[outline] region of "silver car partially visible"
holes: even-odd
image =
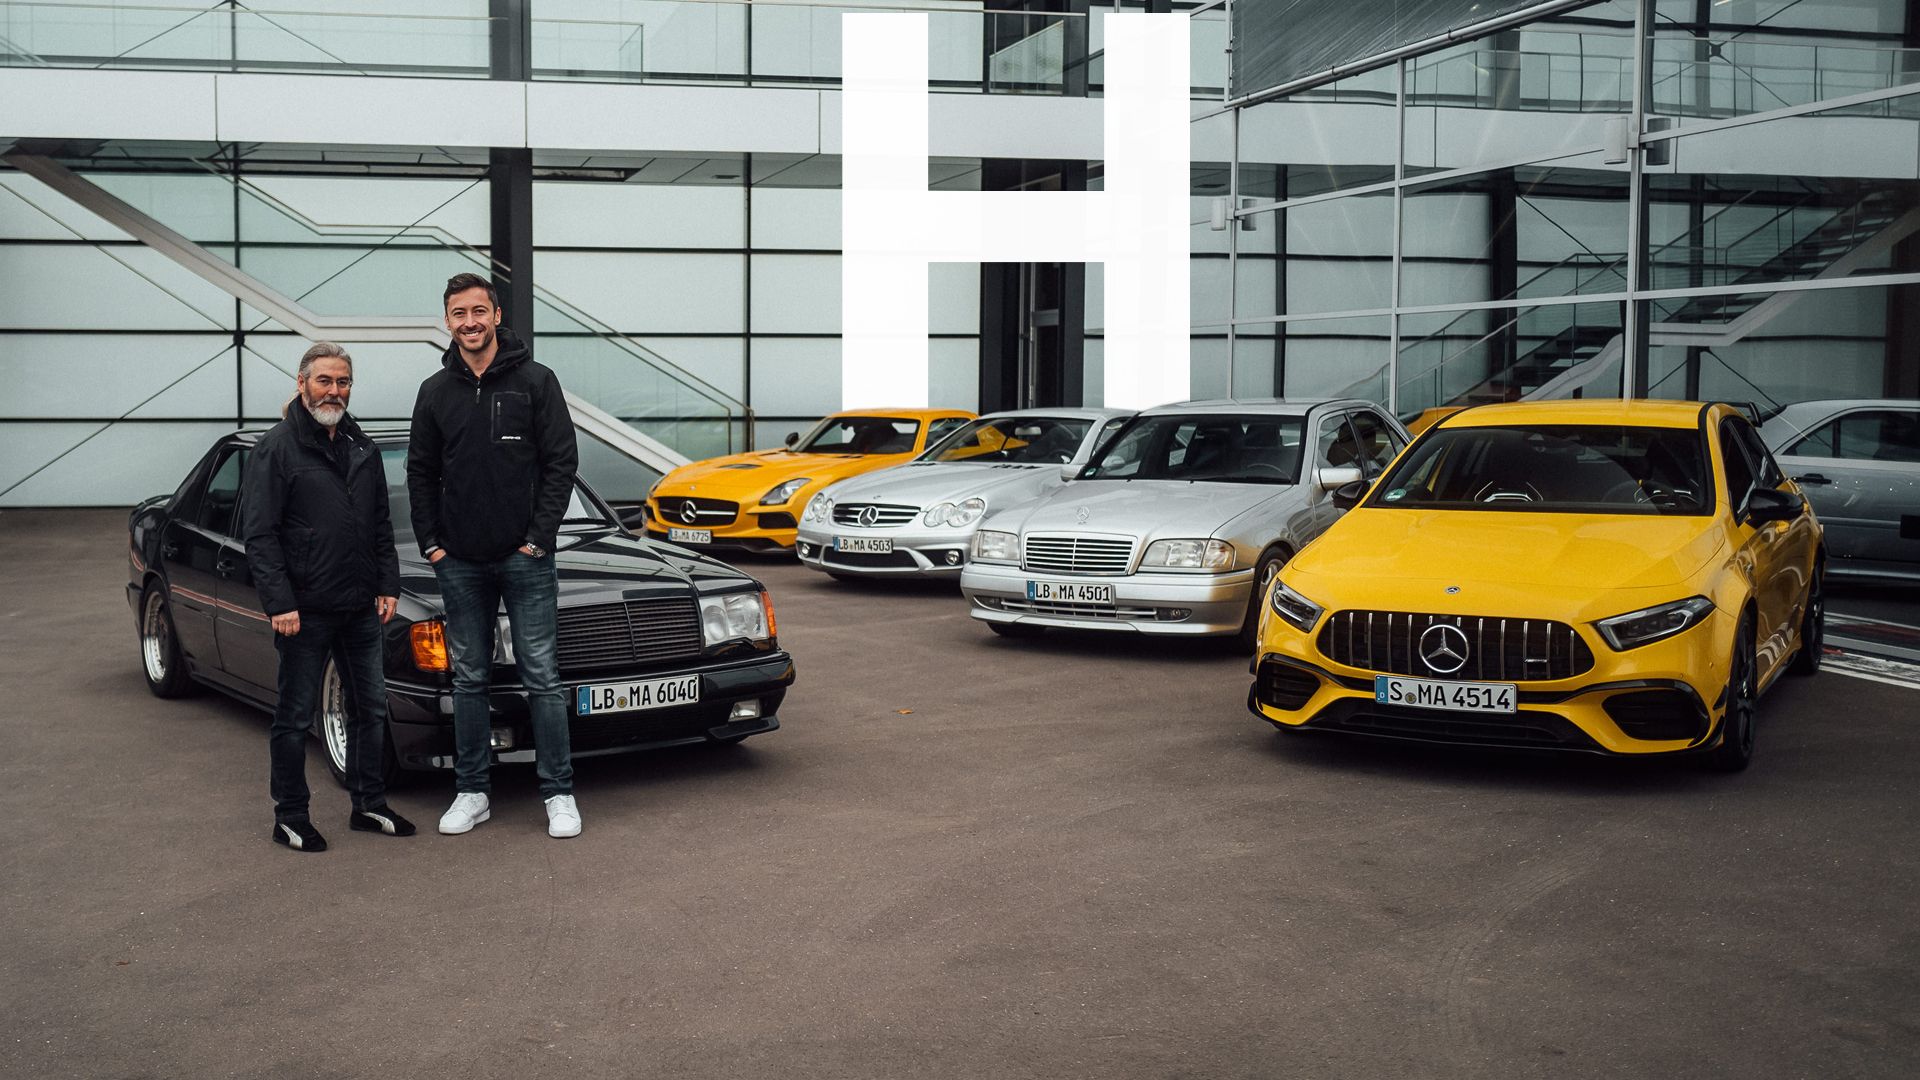
[[[1920,400],[1856,399],[1800,402],[1786,407],[1761,426],[1760,434],[1782,469],[1802,487],[1824,529],[1828,573],[1920,580]]]
[[[1380,407],[1363,399],[1305,402],[1202,401],[1151,409],[1134,418],[1070,484],[1030,505],[988,515],[975,536],[972,556],[960,580],[974,617],[1002,635],[1028,635],[1048,627],[1180,635],[1237,635],[1251,648],[1260,598],[1287,559],[1321,534],[1339,515],[1332,493],[1377,477],[1409,441],[1404,428]]]
[[[822,490],[808,503],[799,526],[796,550],[802,564],[840,578],[871,576],[957,576],[964,566],[975,529],[985,514],[1023,504],[1064,485],[1066,475],[1080,471],[1097,446],[1133,413],[1101,408],[1043,408],[992,413],[969,422],[910,462],[847,479]]]

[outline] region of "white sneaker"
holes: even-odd
[[[487,821],[490,816],[490,804],[488,795],[483,793],[459,793],[439,822],[438,831],[443,834],[453,835],[466,833],[476,825]]]
[[[574,797],[570,795],[557,795],[544,800],[549,820],[548,832],[551,837],[558,838],[576,837],[581,831],[581,819]]]

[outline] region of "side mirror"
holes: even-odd
[[[1359,467],[1347,466],[1323,467],[1316,470],[1314,478],[1316,485],[1323,490],[1330,491],[1363,479],[1363,475]]]
[[[1060,466],[1060,479],[1063,481],[1071,481],[1075,479],[1082,470],[1083,466],[1079,464],[1068,464]]]
[[[1804,503],[1799,496],[1772,488],[1756,487],[1749,496],[1745,518],[1749,524],[1756,526],[1777,522],[1792,521],[1804,512]]]
[[[784,445],[789,448],[793,447],[798,442],[798,432],[790,432],[785,436]]]
[[[647,507],[645,503],[635,505],[616,507],[616,512],[622,525],[631,531],[638,533],[644,531],[647,515]]]
[[[1354,479],[1331,490],[1331,500],[1337,508],[1343,511],[1353,509],[1365,496],[1369,487],[1364,480]]]

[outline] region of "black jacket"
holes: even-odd
[[[342,419],[333,440],[297,397],[289,406],[287,418],[260,438],[249,457],[243,482],[243,531],[251,574],[266,614],[277,615],[298,610],[343,611],[372,610],[375,597],[399,595],[399,568],[390,517],[387,482],[378,450],[350,417]]]
[[[551,370],[533,361],[527,346],[505,329],[498,330],[498,352],[482,377],[475,377],[453,344],[443,357],[444,369],[422,382],[413,412],[407,470],[413,528],[423,555],[437,545],[456,557],[486,560],[502,558],[528,542],[552,551],[560,522],[571,497],[578,462],[574,427],[560,384]]]

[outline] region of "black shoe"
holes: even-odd
[[[310,853],[324,852],[327,848],[327,841],[307,820],[291,822],[277,822],[271,834],[272,841],[295,850]]]
[[[394,836],[413,836],[416,831],[414,824],[385,805],[368,810],[357,810],[350,813],[349,825],[352,830],[376,832]]]

